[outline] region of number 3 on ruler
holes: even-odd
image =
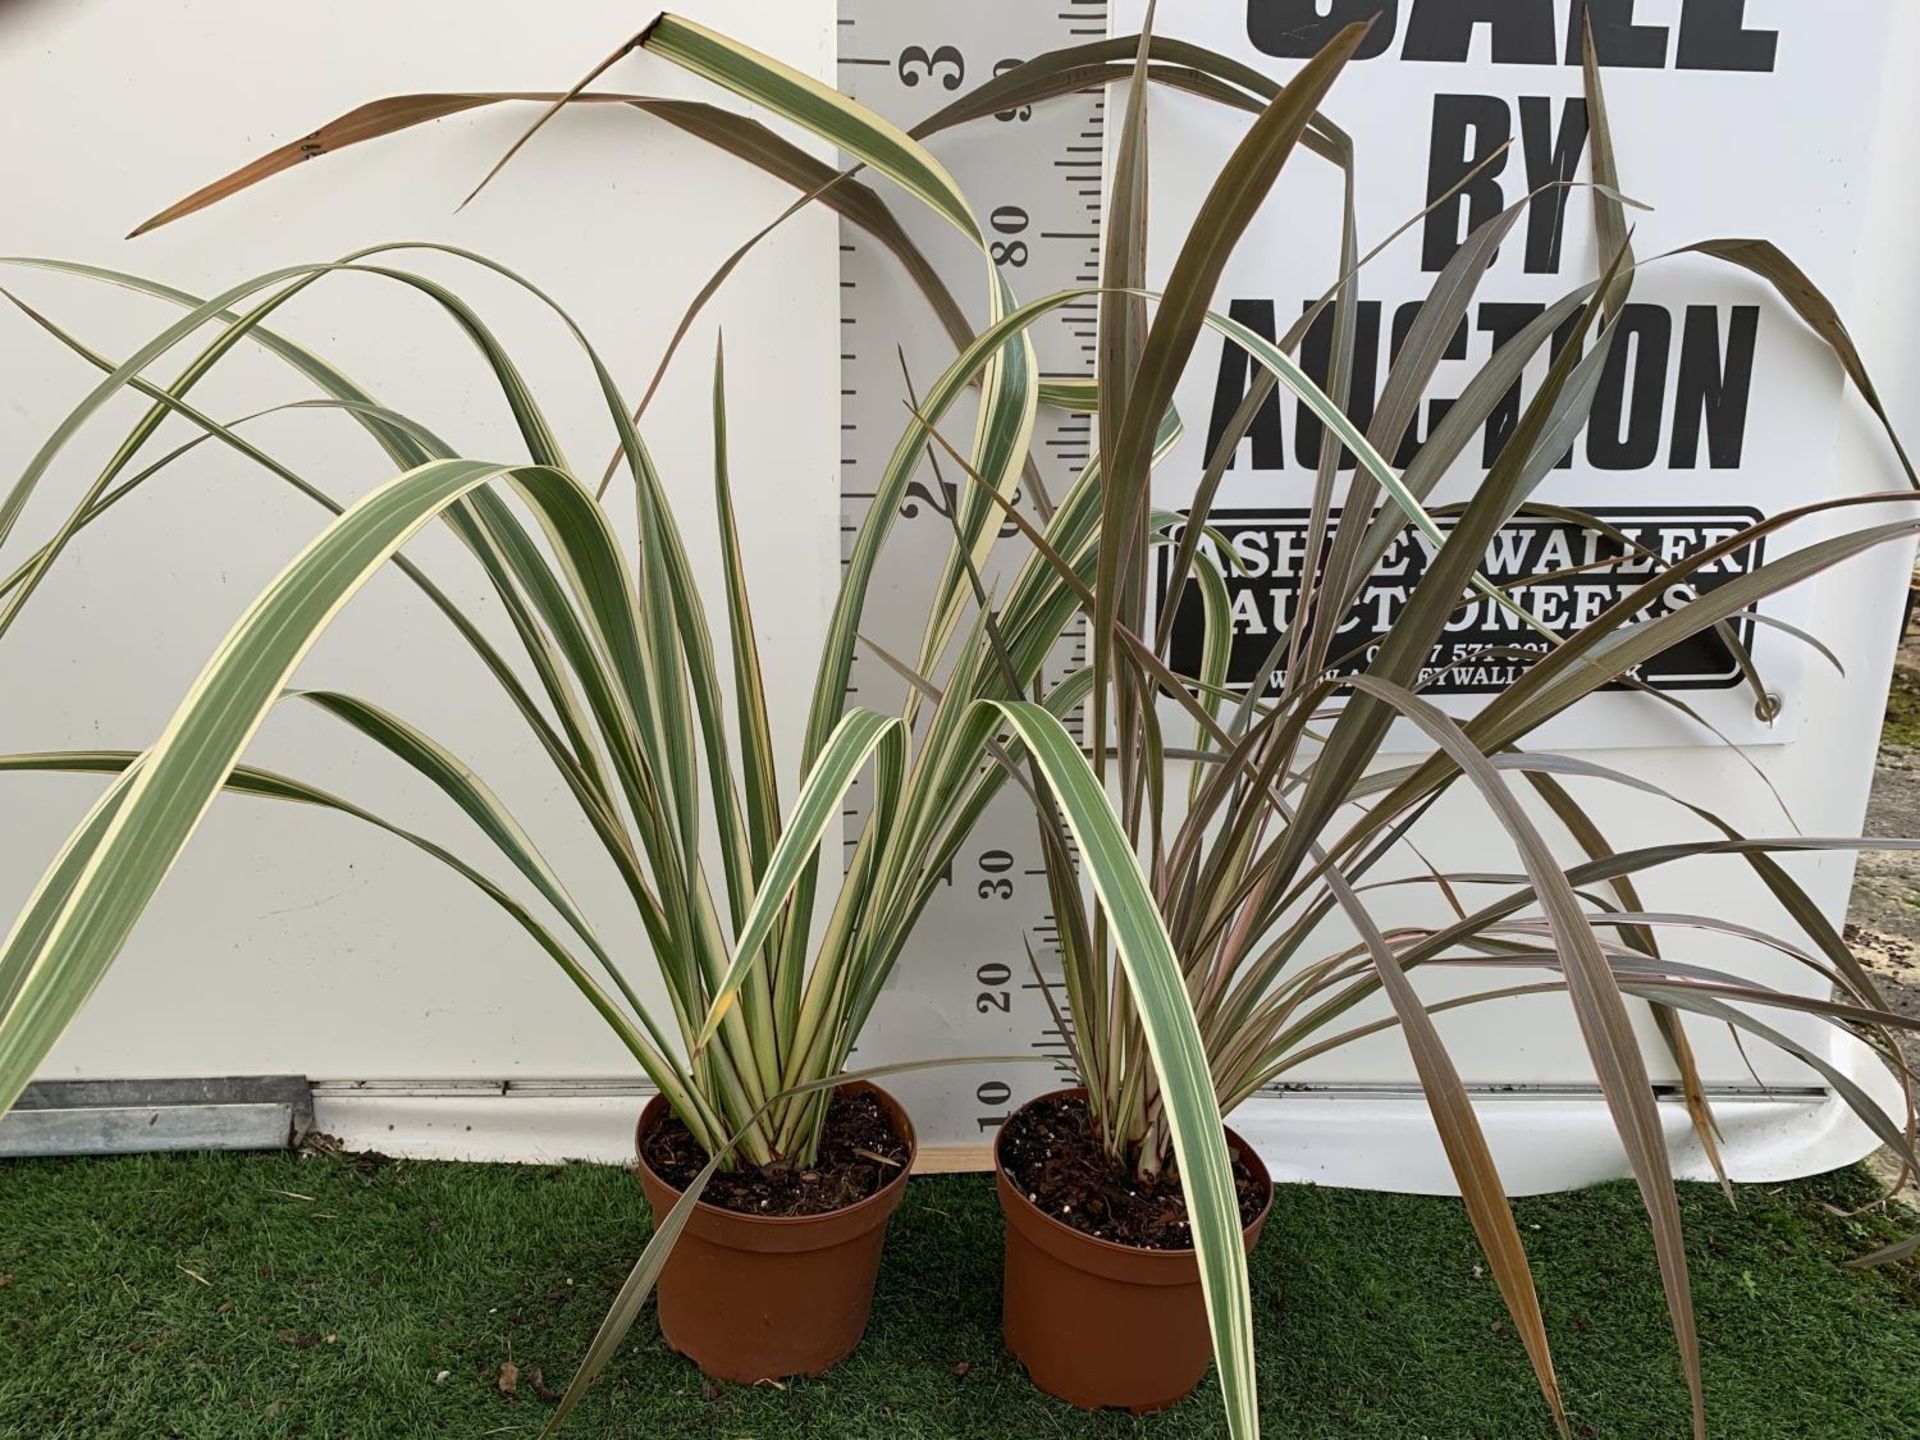
[[[958,89],[965,76],[965,63],[961,51],[950,45],[941,45],[931,52],[920,46],[911,46],[902,50],[897,60],[897,70],[902,83],[910,87],[918,86],[923,78],[931,78],[939,71],[942,86],[949,91]]]

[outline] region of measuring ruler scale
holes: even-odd
[[[953,859],[866,1030],[856,1065],[940,1055],[1062,1053],[1062,1039],[1026,958],[1028,943],[1052,974],[1056,933],[1030,800],[1010,784],[997,797]],[[990,238],[992,259],[1021,301],[1097,280],[1100,260],[1106,96],[1093,90],[971,122],[928,141],[968,197]],[[1107,35],[1109,0],[982,0],[955,6],[883,0],[842,0],[837,23],[840,88],[900,126],[909,128],[974,86],[1040,53]],[[921,394],[952,360],[954,347],[925,301],[884,248],[844,221],[840,238],[842,562],[869,511],[880,473],[908,421],[908,381]],[[948,518],[965,475],[921,461],[880,558],[861,631],[902,659],[917,656],[932,588],[953,542]],[[1060,1083],[1051,1065],[1023,1064],[910,1073],[886,1081],[912,1109],[924,1145],[960,1164],[975,1162],[1013,1107]],[[891,209],[938,269],[977,330],[986,320],[979,256],[950,226],[879,182]],[[1046,317],[1031,333],[1042,373],[1050,378],[1093,376],[1097,301],[1087,296]],[[1092,417],[1041,408],[1032,451],[1049,496],[1062,497],[1093,451]],[[850,696],[885,713],[900,707],[904,686],[872,653],[857,647]],[[1000,542],[984,583],[1001,595],[1030,547],[1015,533]],[[847,857],[870,802],[870,777],[862,777],[846,805]],[[1084,662],[1084,635],[1076,627],[1046,669],[1051,679]],[[942,430],[964,446],[973,418],[971,397],[957,404]],[[1039,520],[1029,495],[1017,499],[1027,518]]]

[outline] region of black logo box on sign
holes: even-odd
[[[1741,507],[1586,507],[1585,513],[1618,532],[1610,535],[1561,518],[1522,515],[1507,523],[1488,546],[1481,571],[1541,626],[1562,635],[1589,621],[1674,560],[1723,541],[1762,518],[1760,511]],[[1235,564],[1223,564],[1233,629],[1227,683],[1244,692],[1293,618],[1310,513],[1305,509],[1217,509],[1207,523],[1234,552]],[[1513,683],[1547,642],[1525,621],[1483,595],[1468,594],[1429,656],[1424,678],[1428,694],[1495,694]],[[1335,674],[1354,674],[1366,665],[1421,578],[1435,546],[1410,526],[1383,557],[1339,629],[1329,669]],[[1740,684],[1741,670],[1723,640],[1711,630],[1676,645],[1636,669],[1637,679],[1662,690],[1723,689]],[[1641,617],[1653,619],[1753,569],[1764,560],[1764,538],[1730,552],[1660,594]],[[1173,623],[1171,657],[1176,672],[1193,675],[1199,666],[1205,627],[1199,587],[1190,581]],[[1171,546],[1157,549],[1156,600],[1163,606]],[[1744,618],[1733,625],[1742,646],[1750,644],[1754,622]],[[1200,547],[1218,562],[1217,544],[1208,537]],[[1452,518],[1435,516],[1436,526],[1447,532]]]

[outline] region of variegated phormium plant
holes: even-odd
[[[731,502],[724,368],[713,366],[714,497],[726,576],[723,620],[696,589],[680,531],[638,429],[639,414],[579,327],[530,282],[476,253],[438,245],[377,245],[328,264],[289,265],[204,299],[136,275],[47,258],[6,261],[121,286],[180,306],[184,315],[125,358],[100,356],[22,300],[15,307],[103,375],[0,496],[0,548],[65,447],[123,390],[151,403],[53,533],[0,575],[0,637],[71,543],[193,444],[225,445],[326,509],[334,518],[253,602],[148,748],[0,755],[0,770],[104,773],[112,783],[62,847],[0,946],[0,1110],[11,1104],[111,963],[215,798],[222,790],[340,811],[413,845],[467,879],[564,970],[719,1165],[805,1162],[863,1023],[948,861],[1005,777],[1059,788],[1059,825],[1078,832],[1137,989],[1144,1041],[1164,1066],[1172,1134],[1188,1171],[1233,1433],[1255,1434],[1249,1302],[1221,1128],[1196,1024],[1142,878],[1059,720],[1086,693],[1088,675],[1043,690],[1041,663],[1078,610],[1077,594],[1034,558],[991,624],[978,606],[977,577],[1002,531],[996,503],[1029,467],[1028,444],[1038,404],[1085,405],[1082,389],[1040,384],[1027,331],[1068,296],[1021,306],[997,274],[967,200],[920,141],[781,63],[693,23],[664,15],[614,54],[640,49],[700,75],[832,144],[950,223],[981,252],[988,324],[978,335],[875,191],[755,121],[703,103],[614,94],[412,96],[372,103],[174,206],[142,229],[174,219],[314,154],[498,99],[627,104],[765,169],[874,233],[897,254],[955,340],[957,357],[917,398],[855,546],[819,662],[798,789],[783,807]],[[300,662],[343,606],[388,563],[420,589],[499,685],[624,881],[673,1013],[650,1014],[631,978],[636,957],[596,929],[506,804],[460,757],[415,725],[364,696],[289,688]],[[341,273],[366,274],[425,296],[480,352],[526,454],[495,461],[457,455],[422,418],[372,395],[268,322],[293,298]],[[899,715],[848,706],[847,682],[875,557],[939,422],[975,386],[981,402],[964,463],[983,483],[955,508],[953,553],[932,589],[919,667],[942,683],[916,683]],[[481,316],[447,285],[404,267],[422,249],[499,275],[550,308],[588,358],[636,512],[625,534],[568,461],[531,382]],[[440,843],[302,780],[244,764],[245,748],[279,701],[310,704],[407,765],[460,807],[518,878],[511,888]],[[336,409],[388,455],[394,477],[349,506],[195,403],[195,387],[243,342],[275,355],[320,396],[290,403]],[[1106,43],[1032,61],[945,110],[924,132],[1129,74],[1125,49]],[[402,548],[436,521],[480,564],[516,642],[498,647]],[[562,1418],[628,1328],[704,1184],[702,1176],[658,1228],[554,1417]],[[838,886],[822,886],[818,848],[854,777],[871,764],[875,799]],[[1096,466],[1045,519],[1052,543],[1092,564],[1100,509]],[[191,445],[151,458],[148,445],[169,416],[198,427]],[[170,382],[147,373],[183,345],[193,358]],[[1221,85],[1184,65],[1165,67],[1178,84]],[[695,311],[732,268],[736,254],[695,301]]]

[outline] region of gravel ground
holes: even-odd
[[[1920,852],[1867,852],[1860,857],[1849,911],[1847,933],[1861,959],[1882,983],[1889,1003],[1903,1015],[1920,1017]],[[1910,633],[1899,653],[1864,831],[1867,835],[1920,837],[1920,634]],[[1907,1036],[1909,1059],[1920,1066],[1920,1037]]]
[[[1874,976],[1890,1006],[1899,1014],[1920,1018],[1920,852],[1866,852],[1859,857],[1845,934],[1859,959]],[[1910,630],[1898,654],[1864,830],[1865,835],[1920,837],[1920,635]],[[1909,1065],[1920,1070],[1920,1032],[1902,1031],[1898,1036]],[[1891,1150],[1884,1149],[1872,1161],[1876,1170],[1889,1178],[1899,1172]],[[1901,1197],[1920,1208],[1920,1191],[1910,1176]]]

